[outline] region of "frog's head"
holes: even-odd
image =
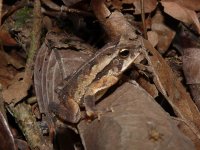
[[[127,35],[123,35],[122,37],[121,35],[119,42],[116,47],[118,53],[116,57],[113,60],[113,69],[114,69],[116,74],[123,72],[133,63],[140,54],[140,53],[142,46],[140,41],[141,41],[141,39],[139,40],[131,37]]]

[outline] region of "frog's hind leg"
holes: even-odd
[[[49,108],[50,112],[52,112],[60,119],[66,122],[75,123],[77,123],[81,118],[81,114],[80,109],[78,104],[72,100],[68,100],[64,103],[66,104],[61,103],[57,104],[59,103],[52,102],[49,104]]]

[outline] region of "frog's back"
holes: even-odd
[[[114,50],[116,44],[110,43],[109,44],[105,46],[97,52],[86,62],[73,74],[70,77],[66,78],[62,85],[64,85],[60,93],[60,97],[70,97],[79,103],[84,95],[88,87],[96,77],[98,73],[102,71],[112,60],[114,56],[113,53],[114,53],[113,49]]]

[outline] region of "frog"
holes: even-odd
[[[71,75],[65,79],[63,81],[56,89],[56,94],[57,92],[60,102],[61,103],[57,103],[51,102],[49,105],[49,110],[62,121],[72,123],[77,123],[83,118],[82,111],[80,111],[84,109],[87,117],[92,118],[97,118],[93,116],[98,116],[99,112],[96,108],[96,102],[105,94],[107,90],[118,82],[122,76],[123,72],[127,70],[134,62],[141,53],[142,49],[141,44],[138,44],[137,36],[133,35],[132,37],[130,33],[128,34],[121,35],[118,39],[108,43],[91,56],[86,62]]]

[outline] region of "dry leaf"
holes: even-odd
[[[195,11],[200,11],[200,1],[198,0],[174,0],[172,1],[177,3],[181,5],[182,5],[187,8]],[[163,0],[161,1],[165,1],[168,2],[173,0],[164,0]]]
[[[148,31],[147,33],[148,39],[154,48],[158,43],[158,39],[159,41],[158,36],[157,32],[153,31]]]
[[[66,6],[70,6],[75,4],[83,0],[62,0],[63,2]]]
[[[200,40],[198,36],[197,36],[183,25],[180,25],[179,27],[179,31],[178,31],[175,39],[173,44],[182,54],[183,71],[185,76],[186,82],[188,85],[190,89],[190,92],[192,96],[194,101],[199,109],[200,111],[200,49],[199,42]]]
[[[12,38],[8,32],[9,31],[5,31],[7,30],[1,27],[0,30],[0,40],[2,43],[1,44],[8,46],[16,46],[17,44],[17,42]]]
[[[13,54],[13,56],[8,55],[10,54],[4,53],[7,61],[7,64],[10,65],[14,66],[16,69],[20,69],[24,67],[25,65],[25,64],[22,59],[18,59],[20,58],[16,56],[15,58]]]
[[[164,10],[165,12],[174,18],[178,20],[183,22],[188,25],[194,25],[194,26],[199,34],[200,34],[200,25],[196,12],[178,4],[175,2],[167,2],[161,1],[162,6],[163,4]]]
[[[112,0],[112,3],[113,7],[119,10],[131,10],[133,11],[133,14],[141,14],[141,11],[140,0]],[[145,13],[149,13],[153,11],[156,8],[157,4],[157,0],[144,0],[144,9]],[[123,8],[123,5],[129,6],[128,9],[127,8]]]
[[[156,13],[152,19],[152,23],[151,27],[152,31],[155,31],[157,33],[158,37],[158,42],[157,47],[156,47],[159,52],[163,54],[164,53],[166,52],[170,45],[175,35],[175,31],[171,29],[171,28],[167,26],[165,22],[164,17],[160,11],[158,10],[157,9]]]
[[[3,150],[16,150],[16,149],[13,136],[9,128],[9,126],[1,112],[0,113],[0,149]]]
[[[143,78],[141,76],[137,81],[141,87],[145,89],[153,98],[156,98],[159,94],[157,89],[155,85],[153,84],[152,84]]]
[[[174,110],[177,116],[183,119],[186,123],[187,124],[182,126],[183,128],[187,128],[189,127],[190,129],[185,130],[185,134],[187,134],[192,139],[196,146],[196,147],[200,147],[200,133],[199,129],[200,125],[200,114],[197,108],[189,95],[183,86],[173,73],[171,69],[165,61],[157,51],[157,50],[153,48],[149,41],[145,40],[144,39],[144,44],[146,49],[147,49],[151,52],[151,56],[147,56],[148,61],[153,68],[152,67],[155,76],[154,78],[154,82],[155,84],[159,90],[164,96],[170,104]],[[192,129],[193,133],[190,133]]]
[[[194,145],[187,137],[183,135],[174,123],[158,104],[155,101],[151,96],[134,81],[131,83],[126,83],[121,86],[113,93],[108,97],[101,101],[97,106],[97,110],[104,111],[100,118],[95,120],[90,123],[86,121],[81,121],[78,127],[81,138],[84,144],[85,149],[96,150],[114,150],[118,149],[131,150],[148,150],[155,149],[155,143],[157,149],[167,150],[171,149],[176,150],[181,150],[194,149]]]
[[[17,71],[14,67],[10,66],[8,66],[10,59],[12,62],[13,57],[12,57],[3,51],[0,51],[0,83],[2,84],[3,88],[5,88],[9,85],[11,84],[12,80],[16,74],[17,72]]]
[[[16,103],[23,99],[23,98],[27,96],[28,92],[29,89],[32,83],[32,79],[31,78],[27,79],[24,80],[24,73],[18,73],[13,80],[11,84],[7,89],[3,89],[2,94],[5,101],[5,102],[9,103],[14,102],[12,103]]]
[[[159,52],[163,54],[164,53],[167,51],[175,35],[175,32],[171,29],[165,25],[163,24],[158,24],[154,23],[153,25],[152,23],[152,30],[156,32],[158,36],[158,40],[157,49]]]

